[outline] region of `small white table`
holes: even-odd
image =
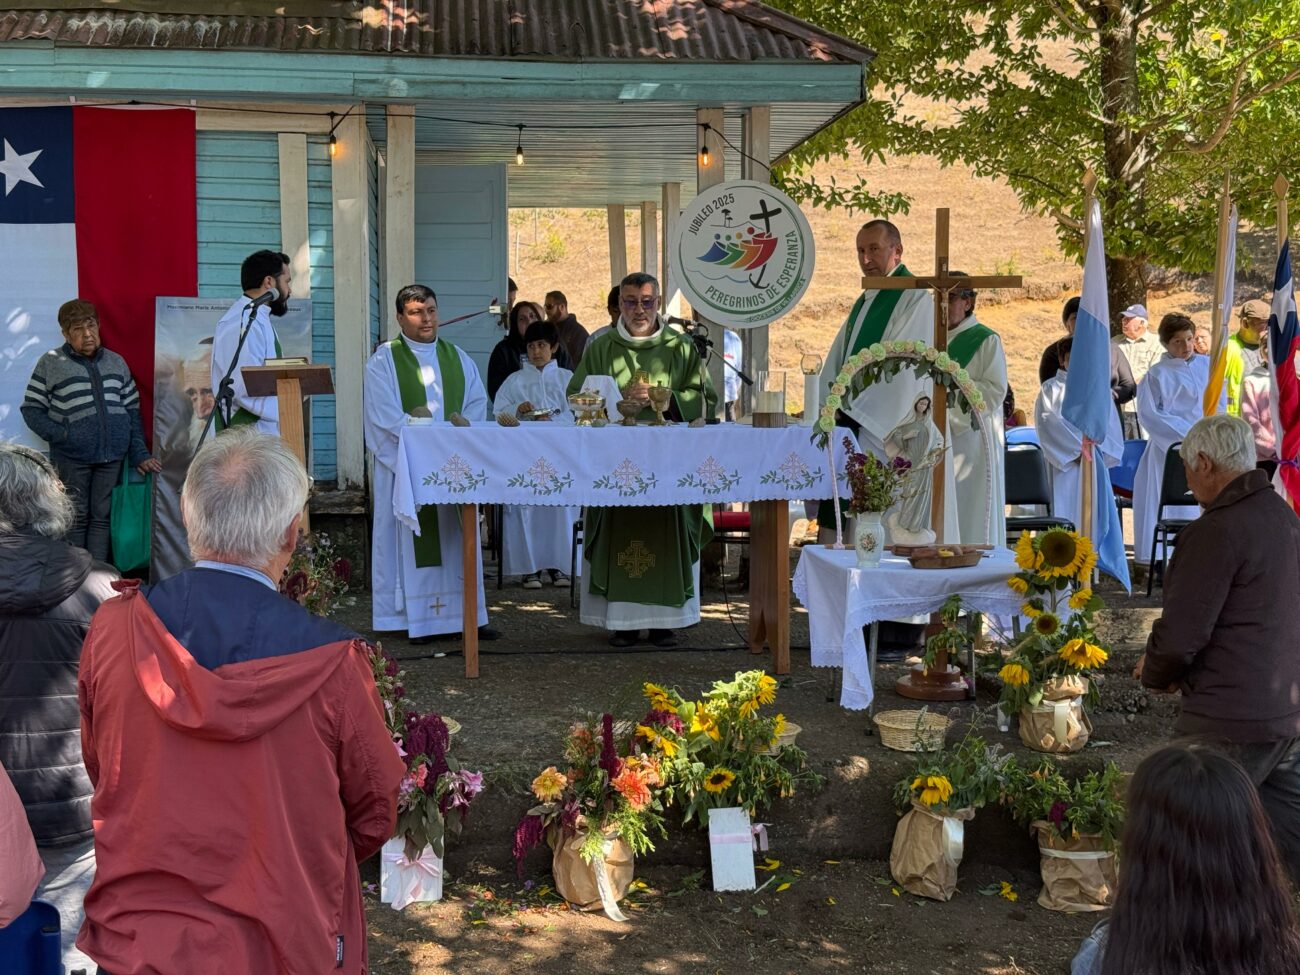
[[[808,611],[812,666],[843,668],[841,706],[855,710],[872,709],[875,682],[877,629],[879,621],[927,614],[937,611],[949,596],[958,595],[968,609],[987,614],[1014,615],[1023,599],[1005,584],[1016,568],[1012,551],[1005,549],[993,550],[975,566],[940,570],[913,569],[906,559],[886,554],[875,568],[858,568],[853,548],[837,550],[821,545],[804,546],[793,579],[793,592]],[[870,654],[863,636],[863,627],[871,624]]]

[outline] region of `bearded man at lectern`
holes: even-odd
[[[264,365],[267,359],[282,357],[282,350],[272,322],[272,317],[283,317],[287,312],[291,289],[290,259],[285,253],[262,250],[249,255],[241,265],[241,286],[244,294],[228,310],[216,325],[211,362],[211,386],[218,399],[217,418],[218,430],[227,426],[254,425],[259,432],[276,435],[280,433],[277,396],[250,396],[242,372],[243,367]],[[227,377],[233,394],[228,416],[223,413],[222,383]],[[241,346],[241,336],[246,325],[248,329]]]

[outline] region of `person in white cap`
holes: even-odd
[[[1140,383],[1151,365],[1163,355],[1164,351],[1156,335],[1150,333],[1147,308],[1140,304],[1133,304],[1120,313],[1121,335],[1111,339],[1128,361],[1135,382]],[[1121,407],[1124,438],[1141,440],[1144,436],[1137,418],[1136,400],[1132,400]]]

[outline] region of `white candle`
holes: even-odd
[[[814,374],[804,376],[804,426],[814,426],[819,416],[820,399],[819,395],[820,389],[819,376]]]

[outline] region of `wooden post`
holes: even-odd
[[[1219,209],[1216,243],[1216,251],[1211,314],[1212,345],[1209,356],[1210,381],[1207,385],[1203,398],[1203,416],[1210,416],[1216,414],[1219,396],[1226,382],[1220,363],[1227,340],[1232,311],[1229,300],[1235,269],[1230,251],[1230,240],[1233,232],[1230,176],[1225,175]],[[1216,374],[1220,380],[1215,383]]]
[[[386,110],[386,124],[387,130],[384,187],[384,278],[383,303],[380,310],[380,322],[387,322],[381,333],[390,339],[395,338],[398,330],[394,309],[398,290],[415,282],[415,253],[414,188],[416,164],[414,107],[409,105],[387,105]]]
[[[788,500],[758,501],[750,504],[751,520],[749,646],[751,654],[761,653],[765,644],[772,649],[774,674],[788,674],[790,669],[789,538]],[[753,424],[755,428],[779,428],[787,426],[786,413],[754,413]]]
[[[677,182],[666,182],[661,186],[661,209],[662,215],[660,252],[662,267],[659,277],[664,299],[663,303],[665,312],[670,315],[681,317],[681,296],[677,281],[678,276],[671,252],[673,237],[681,209],[680,202],[681,184]]]
[[[725,119],[722,108],[699,108],[697,112],[697,128],[696,137],[698,146],[707,146],[709,150],[709,164],[706,168],[702,163],[702,155],[697,151],[697,191],[701,192],[707,188],[726,181],[724,145],[720,136],[724,129]],[[708,336],[717,355],[713,356],[708,365],[708,374],[717,394],[715,416],[721,418],[724,414],[725,368],[722,363],[722,355],[725,344],[724,328],[702,317],[708,328]],[[708,124],[710,131],[701,127]]]
[[[462,636],[466,678],[475,678],[479,676],[477,618],[477,591],[481,581],[479,561],[478,508],[476,504],[471,503],[461,505],[463,592]]]
[[[1289,181],[1283,176],[1279,175],[1273,185],[1276,201],[1277,222],[1276,227],[1278,256],[1280,256],[1282,248],[1289,235],[1288,202]]]
[[[621,205],[611,205],[607,207],[611,278],[611,286],[618,286],[627,274],[627,251],[625,217],[625,208]]]
[[[1093,470],[1094,447],[1085,436],[1082,441],[1080,464],[1080,510],[1077,524],[1080,534],[1091,538],[1094,503],[1095,474]],[[1085,268],[1090,242],[1091,212],[1096,200],[1095,189],[1097,178],[1092,168],[1087,167],[1083,181],[1084,193],[1084,258]]]
[[[654,201],[646,201],[641,204],[640,210],[641,216],[641,269],[646,273],[657,276],[658,270],[658,234],[657,207]]]
[[[281,250],[289,256],[293,280],[291,289],[295,298],[311,298],[311,268],[308,217],[307,181],[308,176],[306,135],[301,133],[282,133],[278,137],[280,201]]]

